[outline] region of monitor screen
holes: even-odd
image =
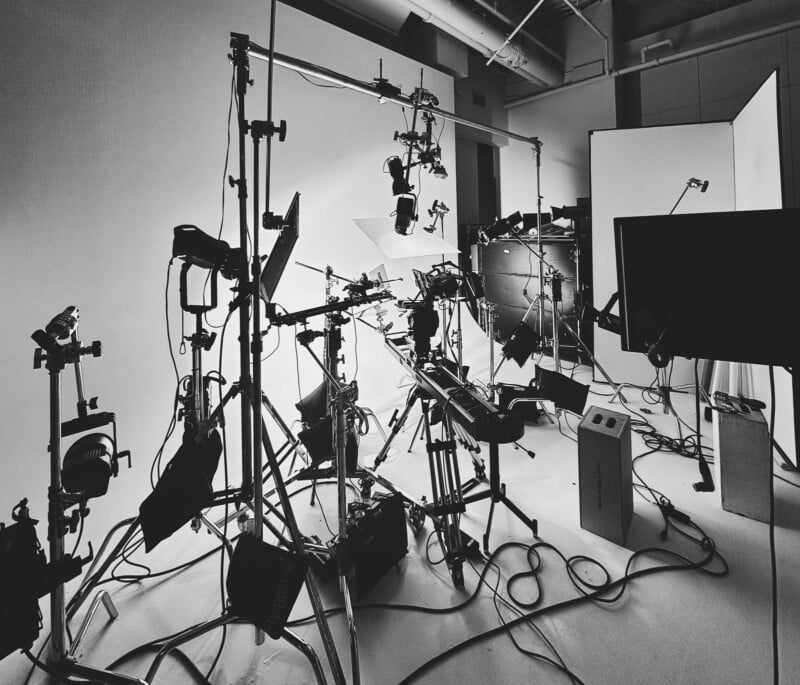
[[[271,301],[299,235],[299,192],[296,192],[284,217],[280,234],[274,245],[267,261],[262,270],[261,279],[261,297],[266,303]]]
[[[797,354],[795,298],[798,292],[798,258],[792,247],[794,237],[800,235],[800,209],[788,209],[618,218],[614,219],[617,273],[622,328],[621,339],[623,351],[646,352],[655,343],[660,353],[674,356],[790,366]]]

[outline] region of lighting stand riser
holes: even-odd
[[[556,337],[559,324],[563,325],[578,347],[584,351],[588,358],[613,388],[623,402],[627,401],[622,392],[622,386],[614,382],[578,334],[561,315],[555,302],[553,302],[553,327]],[[533,249],[513,231],[509,234],[538,259],[541,271],[546,264],[554,273],[558,270],[547,262],[542,252]],[[543,292],[538,299],[541,304],[548,298]],[[523,321],[537,300],[533,299],[523,319]],[[498,366],[502,365],[504,358]]]
[[[74,504],[63,488],[61,444],[62,435],[61,412],[61,374],[67,363],[75,363],[80,405],[85,405],[80,368],[80,356],[91,353],[99,357],[99,343],[97,350],[81,347],[74,332],[71,342],[63,346],[57,344],[48,348],[45,360],[49,375],[49,411],[50,427],[49,442],[50,464],[50,484],[48,494],[48,521],[49,563],[56,566],[64,557],[64,514],[66,507]],[[77,661],[75,654],[98,608],[102,604],[112,620],[117,618],[118,613],[108,593],[100,593],[94,599],[72,642],[68,639],[64,584],[62,582],[50,592],[51,633],[49,655],[50,669],[65,679],[74,676],[110,685],[148,685],[143,680],[114,672],[85,666]],[[37,369],[45,355],[38,348],[34,365]]]
[[[241,256],[238,293],[240,358],[240,382],[228,392],[218,408],[205,422],[210,428],[221,416],[222,406],[238,392],[241,396],[243,484],[239,500],[251,507],[253,515],[253,536],[261,542],[265,525],[274,534],[279,542],[304,558],[306,553],[280,469],[280,463],[270,441],[262,411],[266,409],[275,419],[294,450],[297,443],[262,391],[261,360],[262,342],[260,230],[261,222],[259,203],[260,164],[259,145],[261,137],[266,137],[265,181],[264,186],[265,207],[264,218],[270,217],[271,138],[276,133],[285,134],[285,123],[279,129],[272,123],[272,60],[270,58],[267,93],[267,121],[247,121],[245,117],[245,102],[249,76],[249,52],[251,44],[247,35],[233,33],[231,37],[238,113],[239,178],[230,182],[238,188]],[[304,581],[336,685],[345,685],[345,679],[315,580],[309,570]],[[148,673],[148,678],[154,677],[165,656],[175,648],[210,631],[239,620],[237,616],[226,610],[223,615],[183,633],[162,647]],[[252,139],[254,192],[253,203],[252,260],[248,265],[246,256],[248,241],[246,159],[246,136],[249,131]],[[280,521],[288,530],[289,536],[283,536],[278,528],[264,519],[265,500],[263,490],[264,474],[267,470],[273,481],[281,509]],[[321,685],[327,682],[320,661],[312,647],[285,628],[280,636],[304,654],[312,665],[316,681]],[[269,56],[273,53],[276,2],[271,3],[270,45]],[[209,521],[200,519],[213,533],[221,535],[220,529]],[[261,644],[264,638],[262,630],[256,628],[256,643]],[[270,506],[273,513],[278,513],[277,508]]]

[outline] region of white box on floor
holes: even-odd
[[[743,413],[713,411],[715,477],[723,509],[763,522],[769,522],[770,470],[770,440],[768,424],[760,410],[751,409]]]

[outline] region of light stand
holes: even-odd
[[[543,255],[541,242],[542,226],[542,205],[541,182],[541,152],[542,144],[540,140],[536,139],[532,147],[534,153],[536,170],[537,221],[536,241],[538,255]],[[541,339],[544,340],[544,316],[545,310],[543,284],[544,282],[544,261],[540,258],[538,272],[538,306],[539,334]],[[558,353],[554,350],[554,356]]]
[[[614,382],[574,329],[570,326],[566,320],[562,318],[557,306],[553,305],[554,321],[554,329],[557,330],[558,324],[563,325],[578,346],[586,353],[587,357],[619,395],[623,401],[627,401],[621,391],[621,386]],[[524,241],[520,237],[515,231],[511,231],[509,235],[522,245],[533,255],[539,260],[540,273],[542,272],[545,265],[553,271],[557,273],[557,269],[547,262],[541,252],[534,249]],[[531,302],[528,312],[536,300],[535,299]]]
[[[554,367],[555,371],[561,373],[561,368],[559,350],[559,327],[558,329],[559,318],[558,303],[562,301],[562,292],[561,288],[562,282],[562,275],[558,272],[554,272],[550,274],[551,295],[553,336],[552,341]]]
[[[324,361],[311,349],[310,344],[320,332],[307,330],[297,335],[298,340],[321,370],[323,374],[328,407],[327,414],[331,417],[334,467],[332,472],[323,472],[311,466],[307,473],[296,474],[295,478],[316,478],[322,475],[335,475],[337,488],[338,537],[336,558],[340,592],[343,597],[348,626],[353,684],[361,683],[357,631],[348,576],[351,561],[347,558],[348,540],[349,536],[347,523],[347,477],[361,477],[362,493],[367,493],[375,479],[392,492],[397,492],[395,488],[385,480],[358,468],[357,463],[348,464],[348,435],[353,428],[352,424],[356,416],[364,417],[365,412],[356,405],[357,395],[357,386],[355,382],[345,383],[339,371],[341,344],[341,326],[343,322],[340,312],[361,303],[384,300],[391,296],[386,292],[366,295],[366,283],[362,283],[363,289],[358,288],[359,282],[348,281],[352,296],[343,302],[331,294],[332,284],[335,275],[330,265],[323,272],[326,278],[325,294],[326,304],[320,307],[293,314],[273,317],[273,323],[279,324],[303,321],[313,315],[325,314],[324,341]]]
[[[81,378],[79,369],[80,357],[90,353],[97,358],[101,353],[101,346],[98,340],[88,347],[82,347],[73,329],[71,333],[71,341],[63,346],[56,343],[43,331],[38,331],[32,336],[39,346],[36,350],[33,368],[40,368],[43,361],[49,373],[50,383],[50,435],[49,442],[50,464],[50,484],[48,492],[48,532],[50,564],[56,568],[71,556],[64,553],[64,535],[74,527],[73,522],[88,514],[80,494],[70,494],[65,491],[62,482],[62,467],[61,444],[62,433],[61,414],[61,373],[67,364],[76,364],[76,380]],[[68,638],[64,586],[61,581],[50,593],[51,636],[50,641],[50,668],[65,679],[74,676],[112,685],[148,685],[145,681],[110,671],[88,667],[78,663],[75,653],[101,601],[112,619],[117,618],[117,612],[107,592],[97,596],[72,642]],[[66,508],[79,504],[79,509],[69,519],[65,514]],[[80,382],[79,408],[84,400]],[[88,560],[73,560],[84,564],[91,559],[91,554]]]
[[[272,121],[272,79],[276,2],[271,0],[268,94],[268,120],[248,122],[245,117],[245,101],[249,77],[249,51],[252,46],[247,35],[232,33],[231,38],[232,57],[235,70],[238,123],[239,159],[239,179],[229,181],[238,188],[240,239],[239,287],[236,301],[239,311],[240,382],[225,395],[217,410],[205,421],[205,429],[210,431],[219,419],[225,403],[237,393],[241,395],[243,482],[241,491],[235,502],[249,502],[253,512],[252,536],[262,542],[264,524],[263,471],[263,456],[265,452],[283,514],[282,519],[289,532],[288,540],[270,526],[280,541],[302,558],[306,553],[276,456],[264,424],[262,410],[265,398],[262,391],[261,360],[262,345],[260,288],[261,278],[259,192],[259,141],[266,136],[265,210],[264,227],[273,228],[273,219],[270,210],[271,137],[278,132],[282,141],[286,130],[284,121],[277,128]],[[344,676],[314,578],[309,570],[305,576],[305,583],[335,683],[345,685]],[[148,672],[148,678],[154,677],[163,659],[171,650],[216,628],[240,619],[227,609],[222,616],[186,631],[162,647]],[[254,180],[252,255],[251,265],[247,263],[248,228],[247,220],[246,137],[248,131],[252,136]],[[280,635],[304,654],[311,662],[318,684],[327,682],[313,649],[283,627]],[[256,629],[256,643],[261,644],[264,638],[262,630]]]
[[[677,417],[676,413],[672,404],[670,395],[673,390],[669,385],[669,375],[667,371],[667,367],[670,361],[659,348],[658,341],[648,352],[648,358],[655,367],[658,387],[652,391],[657,393],[661,399],[664,414],[671,413]],[[668,214],[673,214],[690,188],[698,188],[701,193],[705,193],[709,184],[708,180],[702,181],[694,177],[689,179]],[[616,292],[604,310],[606,314],[616,300]],[[625,401],[620,392],[620,388],[616,388],[610,402],[614,401],[618,395]],[[678,431],[681,432],[680,421],[678,421]]]

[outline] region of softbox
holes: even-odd
[[[213,500],[212,482],[222,450],[221,436],[217,430],[213,430],[208,436],[198,441],[188,432],[184,434],[183,443],[162,474],[154,490],[140,505],[139,522],[141,526],[147,552],[151,551],[158,543],[168,537],[210,505]]]
[[[555,406],[572,412],[582,416],[588,394],[589,386],[577,382],[560,373],[544,369],[536,365],[536,382],[542,397],[553,402]]]
[[[297,436],[306,449],[312,465],[335,458],[333,434],[333,422],[331,416],[326,416],[309,427],[299,432]],[[354,430],[348,429],[346,437],[346,463],[348,472],[353,472],[357,467],[358,445],[358,439]]]
[[[539,334],[535,331],[522,320],[516,327],[502,349],[503,355],[507,358],[512,358],[521,368],[539,346],[540,340]]]
[[[309,425],[313,424],[320,420],[327,413],[327,385],[325,381],[294,405],[300,413],[302,422]]]
[[[231,612],[260,628],[274,639],[280,638],[308,571],[309,562],[298,554],[268,544],[248,534],[243,534],[239,539],[231,559],[226,584]]]

